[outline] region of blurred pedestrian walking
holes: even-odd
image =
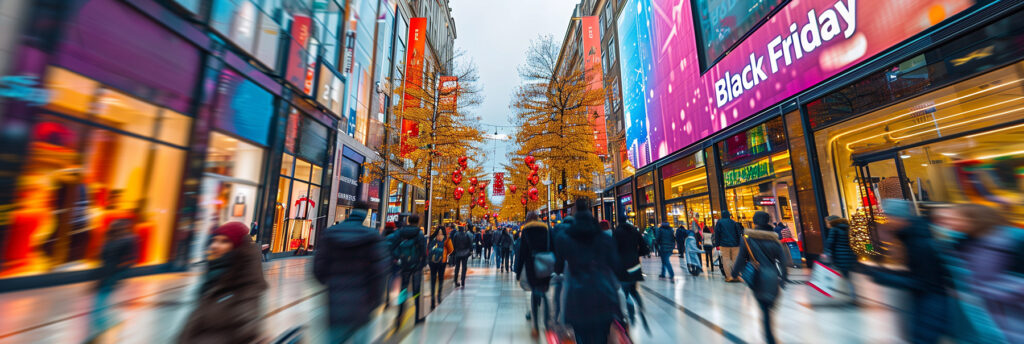
[[[564,321],[573,328],[579,344],[606,344],[613,324],[620,324],[622,318],[618,293],[620,286],[614,272],[620,267],[618,254],[609,254],[617,251],[616,243],[612,237],[603,234],[590,211],[589,200],[583,198],[575,200],[575,223],[555,238],[556,256],[555,273],[563,273],[567,267],[572,273],[566,275]]]
[[[390,305],[390,297],[394,282],[399,276],[399,270],[397,264],[394,264],[394,257],[391,257],[392,261],[392,264],[390,264],[388,272],[385,277],[384,291],[384,308],[387,309]],[[398,228],[397,224],[394,222],[386,222],[382,235],[382,236],[387,242],[392,234],[396,232]],[[389,249],[389,254],[391,253]]]
[[[386,243],[376,229],[363,226],[369,207],[366,203],[360,201],[355,203],[349,216],[342,222],[326,229],[321,239],[314,257],[313,274],[318,281],[326,286],[327,291],[329,336],[330,343],[341,343],[352,339],[352,343],[366,343],[370,341],[359,329],[369,322],[373,311],[383,302],[383,296],[380,292],[391,269],[391,257]]]
[[[499,271],[506,272],[511,271],[510,266],[509,257],[513,241],[513,239],[507,228],[503,228],[499,231],[496,231],[497,235],[495,241],[498,252],[498,267]]]
[[[713,242],[713,234],[709,228],[704,228],[702,233],[701,240],[704,252],[704,260],[706,264],[709,273],[713,273],[715,268],[714,264],[714,260],[713,253],[715,249]]]
[[[445,276],[445,271],[447,267],[450,254],[455,250],[452,242],[449,238],[444,227],[437,227],[431,234],[428,240],[428,264],[430,272],[431,304],[431,309],[435,308],[437,304],[441,302],[441,298],[443,291],[443,287]]]
[[[112,222],[107,233],[108,239],[101,250],[102,266],[96,270],[96,297],[91,316],[92,320],[90,338],[97,338],[113,326],[117,321],[110,304],[110,300],[119,282],[124,276],[127,270],[137,263],[138,259],[137,249],[138,245],[138,238],[132,231],[132,220],[120,219]]]
[[[620,263],[616,271],[617,276],[626,299],[627,310],[630,323],[635,323],[636,315],[638,308],[643,325],[647,328],[647,324],[644,314],[645,307],[637,289],[637,282],[643,281],[642,265],[639,257],[644,253],[646,244],[636,227],[628,222],[626,216],[620,216],[618,222],[619,224],[613,232],[613,237],[617,245],[617,252]]]
[[[684,241],[686,266],[688,271],[692,276],[696,276],[703,272],[701,265],[701,255],[702,249],[698,246],[696,233],[687,230],[683,235],[685,236]]]
[[[482,257],[482,251],[483,247],[482,242],[482,236],[479,228],[471,227],[472,230],[471,233],[473,237],[474,257],[478,259]]]
[[[679,265],[681,269],[687,269],[686,261],[685,258],[686,250],[685,240],[687,236],[687,228],[682,224],[674,231],[675,243],[678,251]]]
[[[493,248],[494,248],[494,234],[492,230],[481,230],[481,244],[483,248],[483,258],[488,261],[490,261]]]
[[[731,219],[731,215],[728,210],[723,210],[721,219],[714,225],[713,240],[713,245],[719,248],[721,252],[722,269],[725,271],[725,282],[738,282],[739,280],[732,277],[731,272],[736,259],[739,253],[739,247],[741,243],[741,237],[744,229],[738,223]]]
[[[260,252],[248,236],[249,228],[241,222],[230,222],[220,226],[212,232],[208,252],[207,269],[202,278],[200,287],[198,305],[189,316],[178,339],[178,343],[250,343],[259,342],[264,335],[261,323],[261,298],[268,286],[264,279]]]
[[[565,283],[564,282],[565,276],[569,271],[567,267],[563,266],[564,270],[556,270],[551,282],[554,287],[553,298],[554,310],[552,315],[554,319],[561,319],[563,310],[562,303]],[[562,221],[553,227],[550,234],[553,240],[559,236],[563,232],[575,224],[575,218],[571,215],[565,217]],[[552,249],[557,258],[558,254],[556,245],[552,244]]]
[[[671,257],[676,244],[675,237],[669,224],[666,222],[660,225],[655,234],[656,238],[656,244],[662,264],[661,273],[659,274],[659,278],[667,278],[674,281],[674,270],[671,264]]]
[[[472,252],[472,241],[473,239],[464,226],[460,226],[458,231],[453,235],[451,240],[454,248],[453,259],[455,260],[454,281],[456,287],[464,287],[466,282],[466,278],[468,267],[468,259]]]
[[[552,269],[553,265],[551,261],[545,261],[550,255],[544,257],[543,253],[550,252],[552,247],[550,234],[546,223],[540,221],[537,212],[529,212],[526,217],[526,221],[521,230],[520,246],[515,261],[514,269],[517,280],[522,277],[526,278],[531,290],[531,302],[532,336],[538,337],[538,323],[540,316],[537,308],[543,303],[543,314],[545,327],[550,320],[549,316],[550,312],[547,293],[551,279],[552,270],[538,271],[538,266],[547,269]],[[544,266],[545,262],[552,266]],[[523,273],[527,275],[521,277]]]
[[[850,228],[847,220],[836,216],[830,216],[825,219],[829,227],[827,230],[824,250],[825,254],[824,260],[831,266],[840,272],[844,278],[849,289],[850,300],[850,304],[856,305],[857,301],[856,297],[855,286],[852,282],[851,273],[857,262],[857,258],[855,253],[850,246],[849,239],[849,234]]]
[[[756,228],[746,230],[740,242],[741,247],[735,265],[728,275],[735,279],[741,274],[748,287],[752,290],[762,312],[762,319],[765,341],[769,344],[777,343],[773,333],[771,315],[780,291],[788,281],[787,276],[787,267],[791,264],[786,250],[769,223],[770,215],[762,211],[757,211],[752,218]]]
[[[420,304],[421,289],[423,268],[426,266],[427,258],[426,238],[418,226],[420,219],[418,214],[408,215],[407,221],[408,225],[400,228],[388,238],[390,251],[400,272],[401,278],[401,284],[398,305],[398,312],[395,322],[395,330],[399,329],[402,324],[406,301],[412,298],[415,309],[414,318],[417,324],[422,322]]]

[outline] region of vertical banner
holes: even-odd
[[[492,195],[497,196],[505,196],[504,185],[504,172],[498,172],[494,174],[493,190]]]
[[[458,84],[458,76],[439,76],[439,105],[440,103],[439,111],[444,112],[455,112],[457,108]]]
[[[409,89],[422,90],[423,68],[423,63],[424,57],[426,36],[425,38],[427,19],[423,17],[410,18],[409,26],[408,43],[406,61],[406,68],[404,92],[404,101],[403,112],[409,108],[417,108],[421,106],[420,99],[408,92]],[[402,118],[402,128],[400,156],[406,156],[417,148],[407,144],[408,138],[419,136],[419,124],[418,122]]]
[[[294,15],[290,31],[291,36],[286,69],[286,80],[297,87],[305,89],[307,70],[307,53],[306,48],[309,40],[311,20],[308,16]]]
[[[594,16],[586,16],[581,18],[582,32],[582,41],[584,54],[585,78],[588,84],[587,90],[592,91],[601,89],[603,85],[603,76],[600,29],[598,17]],[[603,102],[601,105],[588,107],[587,111],[588,118],[593,129],[596,155],[603,156],[607,156],[607,143],[605,113]]]

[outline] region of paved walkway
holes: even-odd
[[[472,260],[466,288],[453,289],[450,276],[445,287],[446,297],[436,310],[427,315],[425,325],[413,326],[410,319],[399,331],[394,331],[395,307],[375,311],[374,320],[361,331],[370,343],[543,343],[544,339],[531,339],[529,323],[524,316],[528,308],[528,294],[517,287],[512,273],[501,273],[479,260]],[[743,284],[726,284],[718,272],[694,277],[682,274],[677,265],[675,284],[649,274],[640,291],[646,303],[650,334],[637,325],[630,330],[636,343],[699,342],[703,344],[728,343],[762,343],[760,314],[750,293]],[[778,338],[784,343],[898,343],[898,321],[892,308],[878,301],[899,298],[857,276],[858,292],[867,298],[864,307],[808,307],[803,304],[822,301],[810,287],[796,284],[785,290],[775,313],[775,327]],[[90,283],[0,294],[0,343],[80,343],[89,335],[90,311],[94,305]],[[117,315],[123,322],[105,337],[111,343],[171,343],[194,305],[197,272],[147,276],[126,280],[114,297]],[[306,343],[324,342],[326,310],[324,288],[312,279],[310,258],[277,259],[265,265],[265,273],[270,286],[264,302],[265,330],[268,337],[274,337],[295,326],[303,326]],[[644,271],[659,271],[661,263],[654,258],[644,261]],[[429,310],[429,289],[425,281],[423,293],[424,310]]]

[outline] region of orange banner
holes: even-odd
[[[603,84],[603,76],[600,29],[598,17],[594,16],[581,17],[582,33],[582,41],[584,54],[585,77],[588,82],[588,91],[601,89]],[[595,146],[596,153],[600,156],[607,156],[607,142],[605,113],[604,104],[601,105],[588,107],[588,118],[593,129]]]
[[[423,65],[425,50],[427,18],[422,17],[410,18],[409,26],[407,55],[406,58],[404,101],[403,110],[410,108],[416,108],[421,107],[421,100],[415,94],[410,94],[409,90],[422,90],[423,76]],[[408,138],[419,136],[419,123],[413,120],[403,119],[402,124],[402,130],[400,156],[406,156],[417,148],[407,144]]]
[[[439,110],[442,112],[455,112],[457,108],[458,88],[458,77],[454,76],[439,76]]]

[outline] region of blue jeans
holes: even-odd
[[[667,253],[662,252],[660,256],[662,264],[662,268],[661,273],[662,277],[667,275],[670,278],[674,278],[674,272],[671,261],[671,256],[672,256],[671,252]]]

